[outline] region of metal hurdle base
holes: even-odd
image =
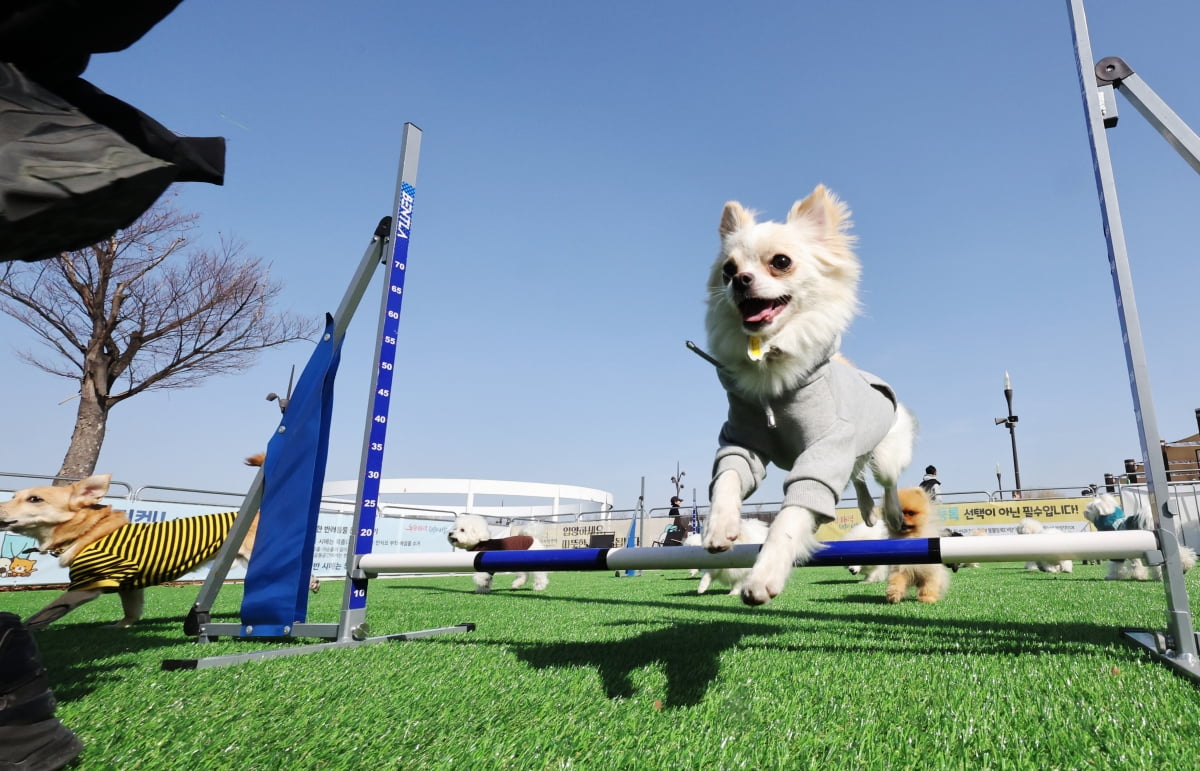
[[[328,649],[345,648],[354,648],[365,645],[387,642],[403,641],[444,634],[466,632],[473,632],[477,626],[473,623],[464,623],[458,625],[418,631],[316,644],[193,659],[167,659],[162,662],[161,670],[190,670],[231,666],[258,660],[308,654]]]
[[[1179,654],[1176,643],[1163,631],[1132,628],[1122,628],[1120,634],[1126,643],[1147,650],[1155,660],[1170,667],[1177,673],[1187,677],[1195,682],[1200,684],[1200,663],[1195,656],[1185,652]]]

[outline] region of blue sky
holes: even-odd
[[[1009,434],[992,421],[1004,414],[1003,375],[1012,372],[1022,484],[1027,487],[1096,483],[1139,451],[1064,2],[755,2],[732,6],[687,2],[245,2],[189,0],[129,50],[95,57],[84,77],[183,134],[229,138],[227,184],[182,186],[181,207],[200,213],[208,235],[235,234],[286,283],[282,306],[317,317],[335,309],[378,221],[391,208],[403,124],[410,120],[424,131],[385,472],[388,477],[467,477],[575,484],[612,491],[619,509],[633,506],[644,476],[648,506],[665,505],[677,462],[702,501],[725,406],[715,374],[683,344],[703,340],[704,289],[722,203],[733,198],[776,219],[820,182],[838,192],[853,208],[862,262],[864,311],[843,342],[848,357],[891,382],[922,423],[913,465],[903,481],[915,484],[927,462],[939,466],[945,490],[992,490],[998,462],[1007,488],[1013,482]],[[1119,128],[1109,132],[1160,429],[1167,440],[1195,434],[1199,372],[1193,308],[1199,280],[1194,227],[1200,180],[1124,101]],[[280,416],[265,394],[285,390],[291,365],[302,367],[311,347],[300,344],[265,354],[257,367],[189,389],[141,396],[114,408],[98,469],[132,483],[238,491],[253,478],[239,460],[266,444]],[[1138,3],[1092,0],[1087,9],[1095,57],[1121,55],[1187,122],[1200,127],[1200,102],[1192,76],[1200,5],[1184,1]],[[0,324],[10,372],[0,390],[8,407],[0,470],[53,473],[61,463],[74,421],[73,383],[34,371],[10,353],[36,343],[7,317]],[[339,378],[327,480],[356,478],[372,368],[378,289],[373,286],[348,336]],[[779,500],[783,474],[773,469],[755,500]]]

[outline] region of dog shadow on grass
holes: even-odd
[[[683,707],[698,704],[719,672],[719,660],[721,652],[739,645],[746,636],[777,635],[781,630],[780,625],[737,622],[702,622],[677,624],[622,640],[554,643],[506,643],[520,660],[537,669],[591,667],[597,670],[608,698],[629,698],[635,694],[632,673],[647,666],[660,666],[666,678],[665,707]]]
[[[966,618],[941,608],[954,602],[953,598],[928,607],[911,599],[894,606],[886,601],[881,584],[878,593],[811,598],[798,607],[750,608],[727,597],[673,591],[659,598],[565,596],[536,592],[506,592],[506,597],[535,606],[566,604],[649,609],[663,617],[680,616],[677,626],[618,642],[516,644],[531,666],[546,667],[590,663],[598,669],[610,696],[628,695],[630,672],[657,661],[668,669],[669,704],[689,704],[703,695],[720,651],[735,645],[804,654],[825,652],[834,638],[838,649],[869,659],[894,655],[910,655],[915,646],[927,654],[953,656],[969,655],[1082,654],[1101,652],[1121,658],[1137,658],[1141,653],[1121,643],[1118,625],[1068,617],[1056,620],[1014,616],[1003,602],[993,612]],[[462,593],[442,587],[422,587],[425,591]],[[697,612],[713,617],[692,622]],[[757,635],[760,639],[742,640],[745,635]],[[674,677],[675,666],[685,674]],[[856,581],[835,581],[853,586]]]

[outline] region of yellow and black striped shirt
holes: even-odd
[[[176,579],[214,557],[230,531],[237,512],[188,517],[165,522],[128,524],[88,546],[75,557],[70,566],[70,590],[100,589],[106,592],[147,587]]]

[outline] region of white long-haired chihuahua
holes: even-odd
[[[911,460],[916,423],[883,380],[857,369],[837,355],[841,336],[858,310],[859,261],[853,250],[848,207],[822,185],[792,207],[785,222],[757,222],[753,213],[734,201],[725,205],[719,227],[721,249],[709,275],[706,323],[708,345],[728,397],[729,412],[720,434],[710,491],[711,507],[704,534],[704,545],[710,552],[726,551],[739,541],[741,502],[761,484],[768,462],[785,470],[783,505],[740,592],[745,604],[764,604],[782,591],[794,565],[806,561],[819,546],[814,534],[819,523],[833,520],[837,497],[853,481],[863,521],[873,523],[874,502],[864,479],[867,467],[882,487],[882,516],[898,529],[904,523],[896,488],[901,473]]]

